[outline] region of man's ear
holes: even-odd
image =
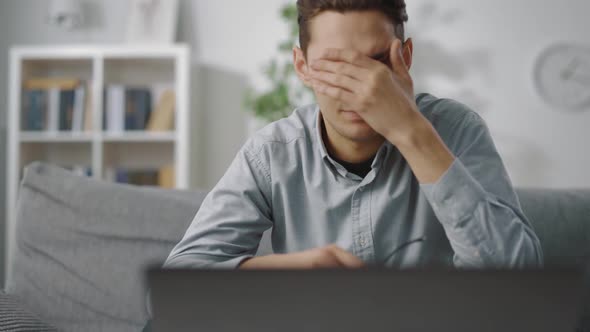
[[[304,85],[312,89],[311,81],[309,77],[309,68],[303,52],[299,47],[295,46],[293,49],[293,58],[294,68],[297,75]]]
[[[411,38],[408,38],[404,44],[403,45],[402,50],[402,54],[403,58],[408,70],[410,70],[411,66],[412,66],[413,54],[413,42]]]

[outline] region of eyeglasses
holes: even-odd
[[[392,253],[388,255],[384,261],[384,262],[388,262],[389,261],[398,253],[412,244],[421,243],[425,242],[427,239],[426,235],[421,237],[405,242],[397,247]]]

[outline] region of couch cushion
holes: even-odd
[[[544,254],[545,266],[579,266],[587,264],[590,257],[590,190],[557,190],[535,189],[519,189],[517,191],[524,212],[531,222],[540,240]]]
[[[57,331],[56,329],[46,324],[22,305],[15,297],[7,294],[0,290],[0,331],[7,332],[30,332],[28,331],[44,332]]]
[[[28,307],[46,321],[63,331],[120,331],[141,330],[146,320],[144,269],[149,265],[161,264],[173,247],[181,238],[205,196],[205,192],[190,192],[170,191],[153,188],[143,188],[102,182],[78,176],[59,168],[40,163],[35,163],[27,167],[21,186],[17,214],[17,232],[13,257],[9,258],[12,273],[7,277],[7,292],[16,296]]]

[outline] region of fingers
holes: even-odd
[[[361,268],[365,266],[364,262],[355,256],[337,246],[330,246],[329,248],[334,256],[339,260],[343,267],[350,268]]]
[[[320,59],[312,62],[311,67],[316,71],[329,72],[348,76],[359,81],[363,81],[371,72],[366,69],[358,66],[351,63],[346,62]]]
[[[338,87],[343,88],[351,92],[358,91],[360,90],[362,86],[361,81],[356,80],[348,76],[322,71],[317,71],[310,74],[312,78],[321,81],[330,85]]]
[[[334,61],[345,62],[361,67],[366,68],[370,68],[374,66],[376,62],[363,54],[357,51],[350,49],[340,49],[328,48],[323,51],[319,58],[322,59]]]
[[[355,105],[357,104],[355,95],[351,92],[343,88],[331,85],[314,79],[312,82],[312,86],[316,93],[322,94],[327,96],[344,102],[349,105]]]
[[[402,77],[407,77],[409,74],[407,66],[403,58],[402,52],[403,46],[401,40],[396,38],[392,44],[390,52],[390,57],[392,66],[392,70],[398,75]]]

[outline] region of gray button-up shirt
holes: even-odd
[[[321,132],[321,114],[317,104],[297,109],[290,117],[268,125],[247,141],[221,180],[207,196],[182,240],[176,245],[165,264],[169,267],[193,267],[234,268],[244,260],[255,255],[263,232],[272,227],[272,246],[275,253],[291,253],[335,243],[372,266],[403,267],[453,265],[457,267],[528,267],[542,265],[542,255],[539,241],[522,211],[517,197],[483,120],[464,105],[450,99],[440,99],[428,94],[419,94],[416,99],[420,111],[432,124],[457,159],[436,184],[420,185],[407,162],[395,146],[386,141],[376,155],[371,170],[365,178],[350,173],[327,154]]]

